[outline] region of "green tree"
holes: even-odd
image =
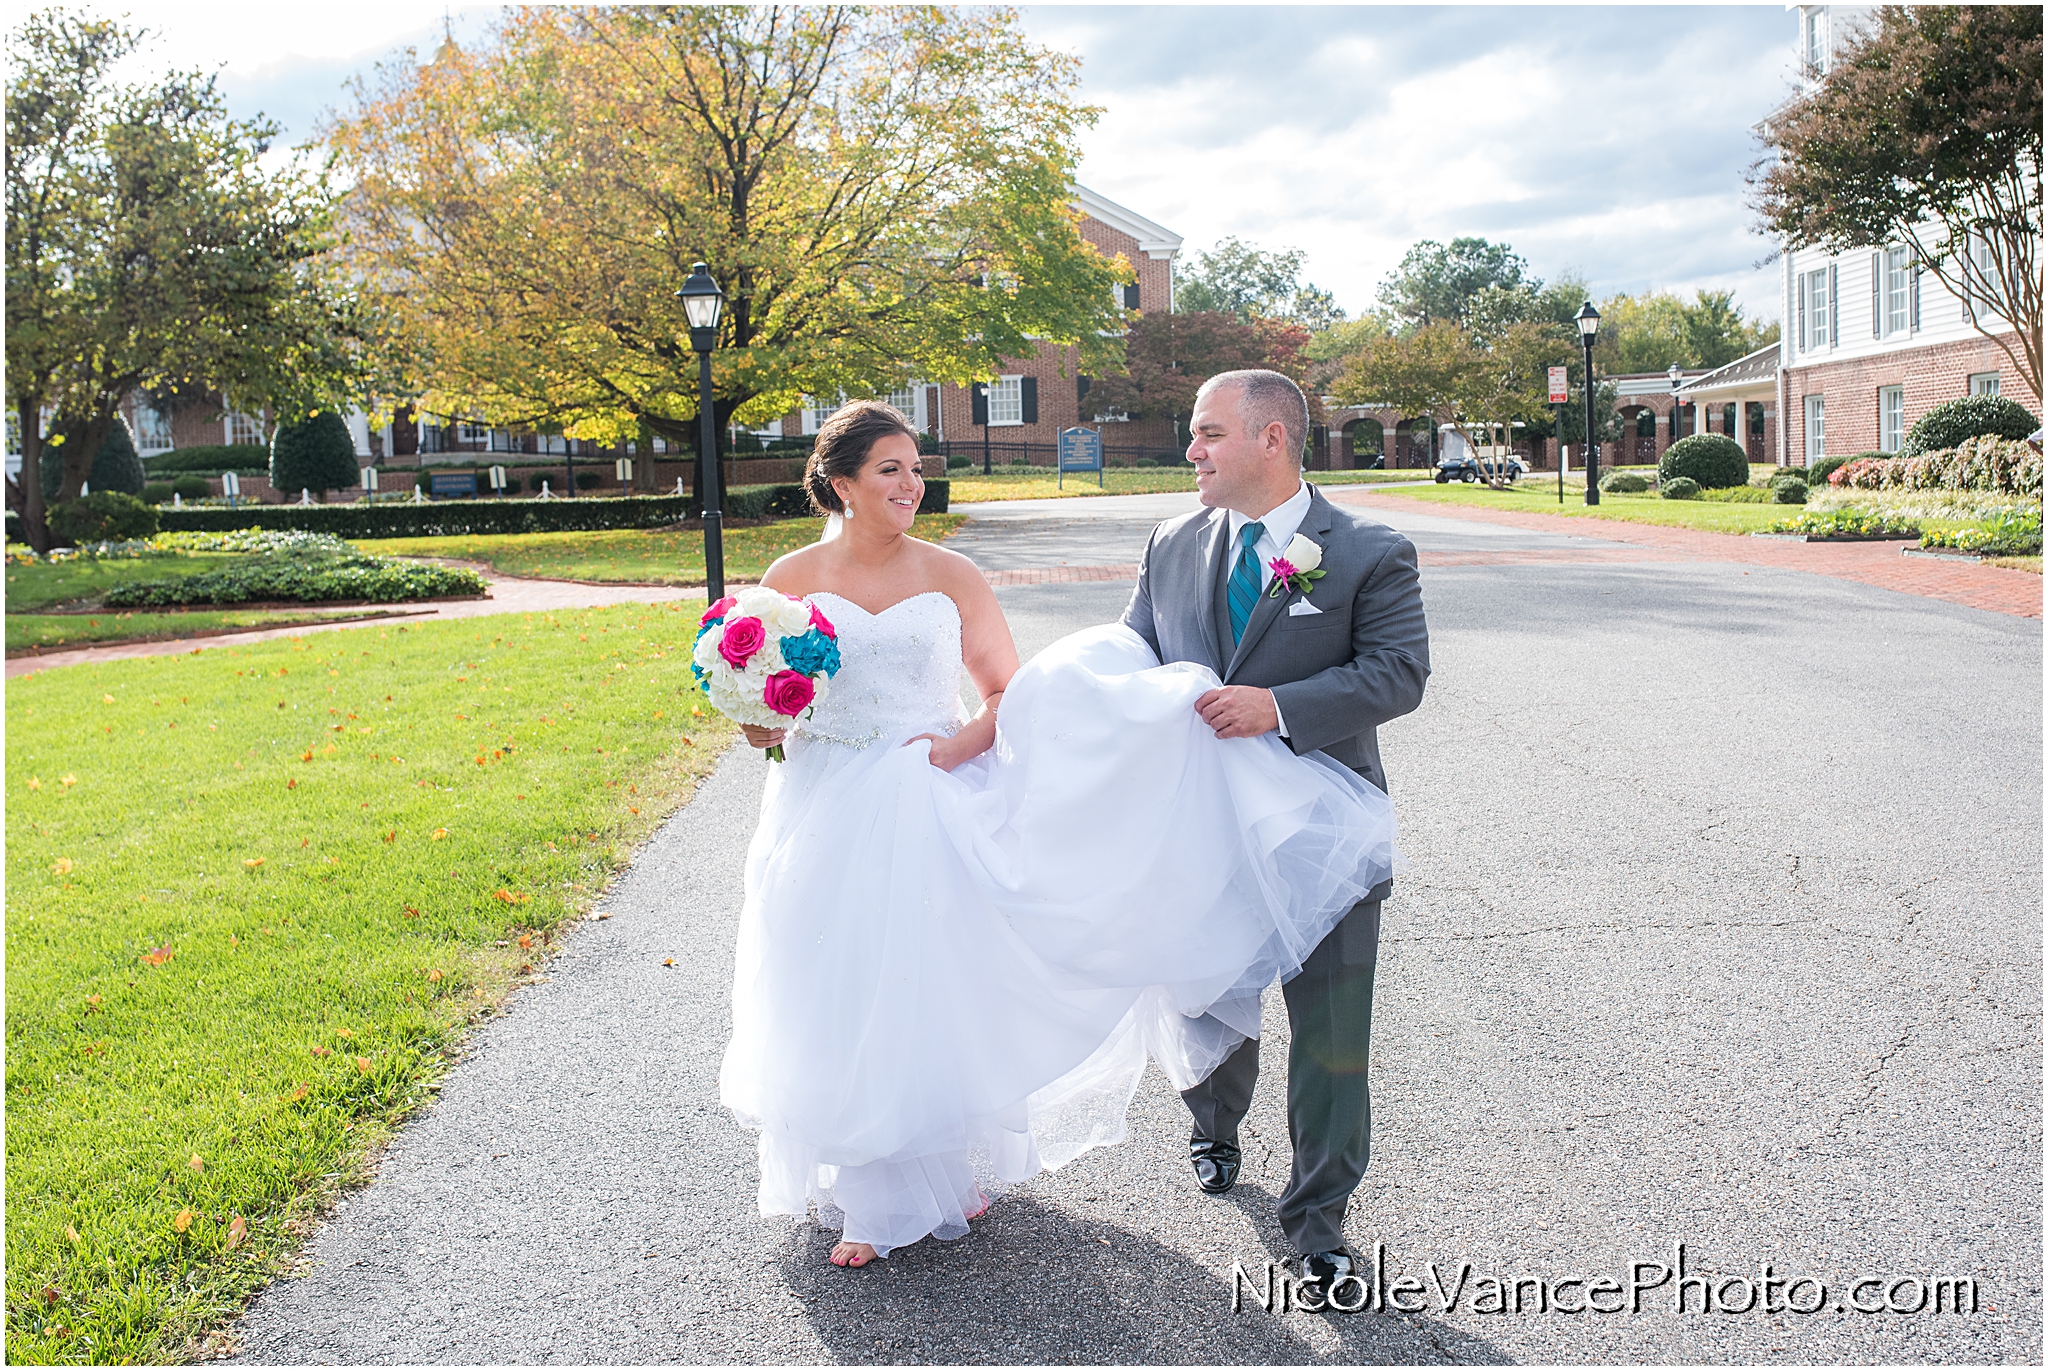
[[[1842,49],[1827,74],[1762,126],[1767,157],[1751,174],[1760,229],[1792,247],[1820,247],[1832,252],[1901,244],[1952,293],[1982,304],[1969,314],[1977,329],[2006,352],[2037,397],[2042,394],[2042,292],[2039,247],[2042,231],[2043,23],[2040,5],[1884,6],[1870,26]]]
[[[296,411],[361,390],[373,355],[365,321],[327,259],[332,194],[319,175],[294,169],[271,175],[258,164],[278,130],[271,123],[231,121],[210,77],[175,73],[150,86],[117,86],[111,70],[141,44],[140,30],[52,11],[31,15],[11,37],[6,116],[6,345],[8,401],[19,428],[24,467],[7,491],[32,546],[48,548],[42,464],[53,455],[61,465],[58,495],[75,498],[130,394],[182,389],[222,393],[237,407]]]
[[[1082,241],[1070,197],[1080,132],[1097,113],[1078,101],[1076,62],[1030,44],[1008,10],[680,6],[509,10],[488,45],[471,54],[450,43],[424,68],[408,59],[383,67],[330,137],[356,184],[351,220],[359,261],[424,343],[424,409],[611,442],[649,431],[679,444],[694,441],[698,381],[677,289],[702,259],[728,295],[714,360],[716,421],[765,422],[808,395],[882,394],[911,380],[970,382],[1046,342],[1074,344],[1090,375],[1115,369],[1125,319],[1111,288],[1135,274]]]
[[[358,481],[360,468],[356,458],[354,440],[346,422],[336,410],[317,410],[297,424],[280,425],[273,437],[270,464],[271,484],[286,495],[295,489],[310,490],[324,496],[327,491],[350,488]]]
[[[1174,310],[1185,313],[1220,312],[1248,324],[1259,318],[1276,320],[1319,333],[1343,322],[1346,317],[1331,293],[1300,279],[1307,254],[1297,249],[1266,251],[1231,236],[1222,240],[1214,250],[1198,252],[1175,280]]]
[[[1596,360],[1615,373],[1660,372],[1675,364],[1686,369],[1724,365],[1779,339],[1778,325],[1764,326],[1745,318],[1731,291],[1701,291],[1690,306],[1669,292],[1614,296],[1600,303],[1601,322],[1596,344]]]
[[[125,421],[118,414],[109,427],[90,468],[87,483],[92,491],[107,491],[139,496],[145,483],[145,471]],[[61,463],[50,461],[41,464],[40,480],[46,508],[57,501],[61,478]]]
[[[1527,263],[1504,244],[1492,244],[1483,238],[1459,237],[1446,246],[1426,239],[1413,245],[1382,286],[1379,299],[1383,308],[1399,328],[1418,329],[1440,320],[1466,324],[1473,300],[1489,287],[1513,292],[1524,285],[1539,289],[1541,283],[1527,276]]]

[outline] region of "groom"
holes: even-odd
[[[1276,371],[1246,370],[1217,374],[1198,393],[1188,451],[1204,510],[1158,525],[1150,539],[1124,622],[1148,641],[1163,662],[1193,661],[1213,668],[1223,683],[1197,700],[1196,709],[1221,738],[1278,733],[1296,754],[1318,750],[1386,789],[1375,728],[1418,707],[1430,668],[1415,548],[1395,530],[1331,503],[1301,477],[1309,414],[1300,388]],[[1277,1205],[1281,1227],[1303,1259],[1303,1283],[1324,1289],[1357,1268],[1340,1231],[1346,1207],[1369,1162],[1370,1114],[1367,1074],[1376,953],[1387,881],[1374,888],[1313,951],[1284,992],[1292,1035],[1287,1092],[1293,1170]],[[1190,1151],[1200,1189],[1219,1196],[1234,1186],[1240,1169],[1239,1127],[1252,1101],[1261,1043],[1248,1039],[1203,1082],[1182,1094],[1195,1119]],[[1321,577],[1274,588],[1272,564],[1298,532],[1319,546]]]

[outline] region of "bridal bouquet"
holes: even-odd
[[[829,678],[840,669],[836,630],[815,606],[765,587],[751,587],[709,605],[701,620],[693,651],[692,669],[714,707],[734,721],[766,728],[785,728],[824,699]],[[767,749],[771,761],[784,760],[782,746]]]

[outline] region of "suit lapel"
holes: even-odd
[[[1201,560],[1197,575],[1198,593],[1197,615],[1199,628],[1209,649],[1209,664],[1220,673],[1228,658],[1224,645],[1228,640],[1227,632],[1219,639],[1217,623],[1218,586],[1219,580],[1217,568],[1222,559],[1229,523],[1227,511],[1216,510],[1200,538]]]
[[[1256,605],[1222,679],[1226,684],[1295,597],[1293,591],[1284,591],[1276,598],[1268,588]],[[1327,551],[1330,531],[1333,526],[1330,506],[1319,490],[1311,486],[1311,502],[1297,532],[1309,536]]]

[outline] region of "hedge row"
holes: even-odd
[[[354,600],[396,602],[447,596],[482,595],[487,587],[477,573],[467,569],[425,565],[388,558],[351,554],[338,556],[267,555],[248,558],[217,571],[118,586],[106,593],[105,603],[110,609],[185,605]]]
[[[1930,452],[1918,456],[1854,460],[1832,472],[1827,479],[1836,489],[1980,491],[2040,499],[2043,491],[2043,457],[2026,443],[1987,435],[1971,439],[1950,450]]]
[[[161,529],[168,532],[221,532],[252,527],[325,533],[348,539],[621,529],[662,527],[700,514],[695,495],[594,498],[450,500],[409,503],[215,506],[158,510]],[[722,512],[730,519],[794,518],[812,513],[801,484],[743,486],[727,492]],[[944,512],[949,506],[949,482],[928,479],[920,513]],[[18,539],[20,530],[14,514],[8,511],[8,538]]]
[[[248,476],[267,476],[270,468],[270,452],[265,444],[242,444],[238,445],[202,445],[176,449],[143,459],[147,476],[189,473],[215,477],[229,469]]]

